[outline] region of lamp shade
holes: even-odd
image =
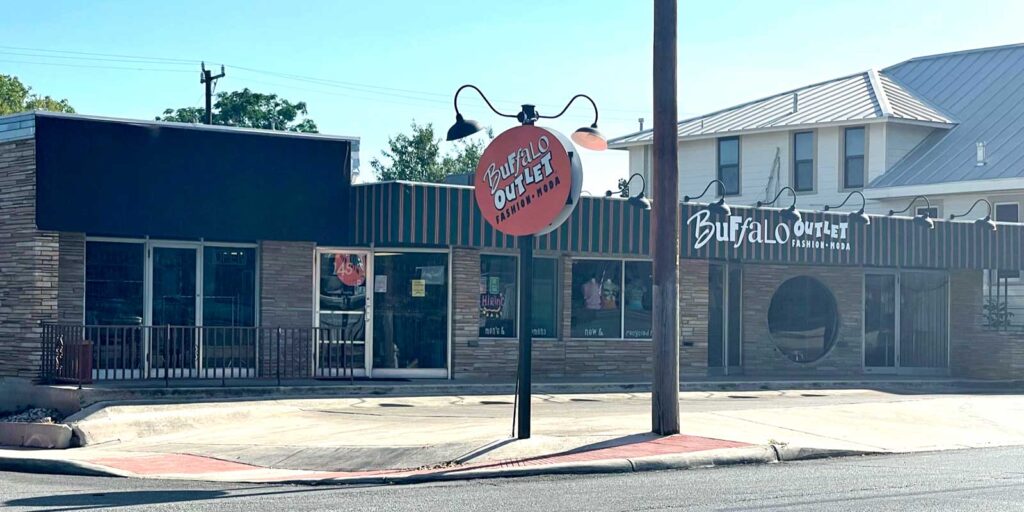
[[[992,220],[990,216],[986,216],[986,217],[978,219],[975,222],[976,225],[982,226],[992,231],[996,231],[997,227],[996,223]]]
[[[595,151],[603,151],[607,149],[607,140],[597,129],[596,123],[588,127],[581,127],[572,134],[571,138],[575,143],[584,148]]]
[[[925,214],[921,214],[914,217],[913,222],[917,225],[929,229],[934,229],[935,225],[933,220],[929,216]]]
[[[731,208],[724,202],[724,198],[722,198],[717,201],[712,203],[708,206],[708,210],[713,214],[719,216],[727,216],[731,215]]]
[[[447,133],[446,141],[453,141],[461,139],[471,135],[482,130],[482,126],[477,122],[473,120],[466,120],[461,114],[457,114],[455,123],[450,127]]]
[[[801,222],[802,216],[799,211],[796,210],[795,205],[785,209],[781,213],[782,219],[788,222]]]
[[[859,223],[863,225],[870,225],[870,218],[865,213],[863,209],[850,213],[848,217],[850,221],[855,223]]]
[[[643,210],[651,210],[651,204],[650,200],[645,197],[643,193],[641,193],[637,196],[630,197],[627,201],[627,203],[635,207],[637,207]]]

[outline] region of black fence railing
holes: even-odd
[[[109,380],[153,380],[218,379],[224,383],[236,379],[258,379],[274,381],[323,378],[355,378],[357,369],[362,369],[365,354],[363,341],[350,339],[343,330],[328,328],[282,328],[260,327],[100,325],[42,324],[42,375],[43,381],[81,384]]]

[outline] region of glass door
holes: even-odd
[[[898,354],[896,349],[897,337],[896,324],[897,326],[896,274],[866,274],[865,279],[864,302],[864,363],[866,368],[873,371],[894,371],[898,364]]]
[[[373,317],[372,377],[398,376],[415,377],[446,377],[448,365],[448,331],[449,319],[448,254],[433,252],[386,253],[380,251],[374,255],[373,293],[375,306]]]
[[[367,289],[371,279],[371,269],[368,252],[320,251],[317,256],[318,274],[317,300],[318,308],[317,318],[318,334],[316,346],[317,373],[321,377],[346,377],[366,375],[368,353],[366,343],[373,325],[366,320],[371,314],[372,298]]]
[[[734,375],[742,372],[741,354],[742,350],[741,323],[742,268],[737,264],[711,263],[709,267],[708,328],[708,369],[710,375]]]
[[[198,246],[153,246],[150,261],[150,314],[152,329],[149,359],[151,369],[158,375],[181,376],[194,375],[199,363],[198,341],[195,327],[201,306],[198,290],[198,277],[200,273]]]
[[[864,362],[866,371],[879,372],[894,372],[918,374],[943,374],[948,370],[949,308],[949,284],[947,275],[939,272],[903,271],[898,273],[870,273],[865,275],[864,302]]]

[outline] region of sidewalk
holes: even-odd
[[[87,447],[62,451],[0,450],[0,468],[144,477],[256,482],[395,482],[561,472],[610,472],[692,467],[741,462],[771,462],[841,454],[905,452],[1024,444],[1024,394],[903,394],[864,390],[806,390],[743,392],[683,392],[681,402],[683,435],[659,439],[648,434],[650,394],[535,395],[532,440],[510,442],[513,396],[473,396],[263,400],[191,404],[120,405],[84,411],[74,423]]]

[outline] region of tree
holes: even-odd
[[[313,120],[304,117],[308,115],[306,102],[293,103],[274,94],[257,93],[246,88],[240,91],[217,93],[212,109],[213,124],[242,127],[298,132],[317,132],[317,126]],[[176,109],[165,109],[162,116],[158,116],[155,120],[164,121],[194,123],[202,123],[205,117],[205,109],[197,107],[185,107]],[[300,116],[304,118],[297,121]]]
[[[57,100],[49,96],[42,96],[32,93],[32,88],[25,85],[15,76],[0,74],[0,115],[4,115],[34,110],[44,110],[71,113],[75,112],[66,99]]]
[[[468,141],[464,139],[456,142],[453,150],[445,154],[441,153],[441,138],[436,138],[432,124],[420,125],[413,121],[410,134],[400,134],[388,140],[389,150],[382,150],[382,156],[387,162],[375,158],[370,162],[378,181],[391,181],[396,180],[441,183],[448,175],[470,173],[474,172],[482,154],[485,144],[481,141]],[[488,137],[492,136],[488,130]]]

